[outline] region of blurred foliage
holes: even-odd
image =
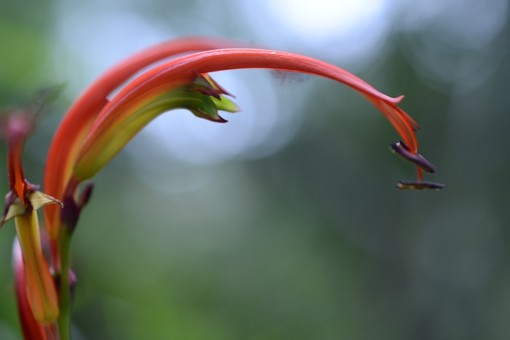
[[[496,1],[504,10],[502,24],[483,43],[454,37],[461,32],[487,32],[488,19],[467,20],[465,15],[493,5],[487,1],[470,1],[471,6],[458,6],[455,30],[448,31],[439,14],[420,25],[408,26],[414,5],[392,1],[398,15],[384,17],[391,28],[383,43],[357,61],[326,54],[316,55],[304,45],[294,45],[293,50],[316,56],[353,70],[389,95],[406,94],[403,106],[423,126],[419,134],[422,153],[439,167],[434,179],[446,183],[447,188],[439,192],[399,192],[393,187],[398,179],[414,177],[412,168],[389,153],[387,146],[397,138],[382,117],[356,94],[324,80],[272,80],[279,98],[278,110],[295,117],[293,138],[277,152],[260,157],[241,154],[226,161],[193,165],[167,153],[161,144],[142,134],[96,180],[96,190],[73,239],[73,262],[79,281],[73,315],[75,339],[430,339],[507,339],[510,335],[510,246],[509,144],[506,140],[510,106],[508,91],[510,28],[507,18],[508,2]],[[41,183],[46,151],[59,119],[78,91],[115,57],[155,41],[145,31],[121,38],[122,32],[132,28],[115,22],[110,31],[93,32],[95,15],[126,16],[137,19],[169,38],[177,35],[218,34],[280,49],[269,37],[256,32],[234,2],[176,1],[77,2],[0,0],[0,107],[23,105],[38,88],[64,81],[70,85],[65,95],[47,109],[47,115],[27,146],[25,161],[29,180]],[[13,225],[5,225],[0,236],[0,339],[19,339],[10,265],[10,249],[14,234]],[[105,60],[98,68],[89,58],[103,53]],[[78,35],[74,47],[67,43],[67,31]],[[99,40],[112,50],[89,50]],[[6,170],[0,189],[7,192]],[[266,110],[262,100],[253,109]],[[235,129],[236,119],[225,125]],[[258,115],[247,110],[239,115]],[[141,46],[128,45],[137,40]]]

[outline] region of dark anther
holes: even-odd
[[[417,190],[431,189],[438,190],[442,189],[446,186],[445,185],[440,183],[423,181],[416,182],[410,181],[399,181],[397,185],[397,189]]]
[[[391,145],[391,150],[405,159],[415,164],[419,167],[424,171],[430,173],[435,172],[435,166],[428,161],[421,155],[417,153],[412,153],[409,149],[406,144],[400,141]]]

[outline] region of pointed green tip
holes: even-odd
[[[228,98],[226,96],[222,95],[219,100],[217,98],[211,97],[212,100],[216,106],[218,110],[219,110],[231,113],[235,113],[240,111],[240,109],[238,105],[234,102]]]

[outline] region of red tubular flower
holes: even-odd
[[[66,188],[69,184],[73,166],[81,144],[97,115],[108,102],[108,96],[137,72],[157,61],[184,53],[233,46],[233,42],[221,39],[205,38],[185,38],[162,43],[144,50],[130,57],[107,71],[84,91],[68,111],[58,129],[48,152],[44,182],[45,191],[53,197],[63,200]],[[48,206],[45,211],[46,227],[51,239],[55,240],[58,236],[60,224],[59,207]]]
[[[88,88],[69,110],[57,132],[50,148],[45,176],[45,191],[59,199],[66,200],[65,196],[73,197],[79,183],[94,176],[144,126],[162,112],[177,108],[187,108],[197,116],[215,121],[225,121],[217,115],[216,110],[235,111],[236,106],[225,97],[226,93],[206,74],[216,71],[245,68],[261,68],[304,73],[325,77],[345,84],[360,93],[382,112],[400,136],[405,149],[401,147],[397,153],[417,165],[418,182],[399,182],[399,188],[419,189],[429,187],[422,182],[422,175],[424,158],[418,154],[418,144],[415,133],[418,125],[413,119],[397,106],[404,96],[393,98],[383,94],[361,79],[342,69],[315,59],[291,53],[261,49],[235,48],[219,49],[232,43],[222,41],[196,38],[191,40],[185,39],[158,45],[133,56],[107,72]],[[129,83],[108,102],[107,96],[141,68],[170,55],[198,50],[205,50],[168,61],[144,73]],[[46,224],[51,238],[56,239],[62,222],[57,208],[47,207],[46,212]]]
[[[14,110],[6,113],[2,118],[0,129],[8,145],[8,168],[10,191],[6,196],[6,203],[1,222],[2,226],[6,221],[14,218],[23,258],[23,279],[26,298],[35,319],[39,322],[48,324],[56,320],[59,312],[57,295],[53,280],[47,263],[42,251],[39,226],[36,210],[47,204],[60,202],[42,193],[37,191],[37,186],[30,184],[24,177],[22,162],[22,154],[25,141],[32,130],[34,125],[34,115],[25,110]]]
[[[220,49],[196,53],[167,62],[150,70],[131,82],[124,88],[104,107],[87,136],[82,146],[74,168],[74,176],[79,180],[84,180],[90,178],[120,150],[144,125],[137,121],[130,121],[136,114],[147,103],[162,95],[191,82],[200,74],[223,70],[245,68],[266,68],[294,72],[306,73],[325,77],[345,84],[359,92],[380,109],[397,131],[412,153],[417,155],[418,145],[415,134],[418,125],[402,110],[397,105],[403,97],[392,98],[381,93],[359,78],[348,72],[337,67],[318,60],[303,56],[285,52],[255,49],[238,49]],[[421,169],[418,167],[418,176],[421,181]],[[161,107],[161,112],[169,108]],[[133,130],[127,129],[127,123]]]

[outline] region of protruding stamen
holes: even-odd
[[[400,141],[391,145],[391,150],[405,159],[415,164],[419,167],[424,171],[430,173],[435,172],[435,166],[428,161],[421,155],[417,153],[414,153],[410,151],[406,144]]]
[[[398,189],[411,190],[418,190],[431,189],[438,190],[442,189],[446,186],[445,185],[440,183],[423,181],[416,182],[412,181],[400,181],[396,184]]]

